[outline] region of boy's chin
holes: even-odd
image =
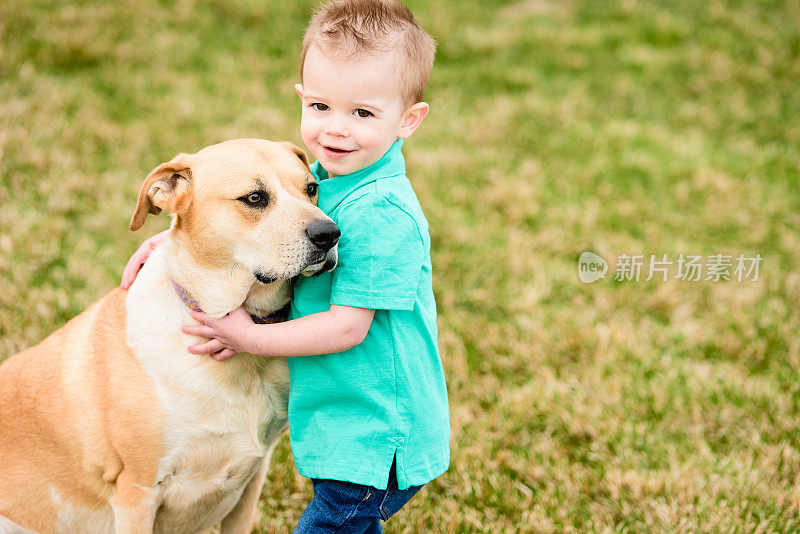
[[[338,159],[337,160],[333,160],[326,158],[321,160],[321,164],[330,175],[338,176],[353,173],[360,169],[357,165],[350,161],[344,162]]]

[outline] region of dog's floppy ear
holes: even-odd
[[[282,141],[284,142],[279,142],[280,145],[286,148],[296,155],[302,162],[306,168],[310,169],[306,153],[301,149],[295,145],[286,141]]]
[[[180,213],[188,207],[191,194],[191,183],[192,175],[187,154],[179,154],[170,161],[162,164],[155,168],[146,178],[139,193],[138,202],[130,222],[129,228],[134,232],[142,227],[149,213],[157,216],[163,208],[174,213]]]

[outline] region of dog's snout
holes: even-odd
[[[328,250],[337,244],[341,232],[337,225],[331,221],[315,221],[306,226],[305,233],[311,242],[320,249]]]

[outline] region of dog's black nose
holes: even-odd
[[[306,227],[305,232],[311,242],[320,249],[328,250],[337,244],[338,239],[341,234],[340,230],[336,224],[331,221],[314,221]]]

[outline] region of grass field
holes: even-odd
[[[428,2],[408,3],[440,45],[427,97],[433,111],[405,148],[410,176],[431,224],[441,351],[451,394],[452,467],[386,525],[386,532],[788,532],[800,530],[800,335],[800,4],[794,1],[525,0],[519,3],[475,0]],[[138,235],[126,229],[140,183],[149,170],[172,157],[232,137],[262,137],[300,142],[296,83],[299,42],[312,2],[210,0],[86,2],[26,1],[0,3],[0,359],[36,343],[118,283],[123,264],[141,240],[168,225],[168,217],[153,218]],[[758,281],[699,281],[669,280],[614,281],[615,259],[622,254],[663,256],[761,255]],[[262,500],[261,532],[287,532],[311,496],[311,484],[296,473],[286,437],[282,438]],[[578,280],[578,258],[584,250],[598,253],[612,264],[606,278],[589,285]]]

